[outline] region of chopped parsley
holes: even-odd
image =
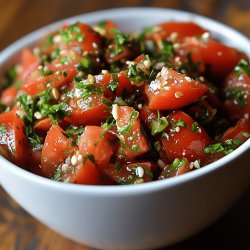
[[[118,79],[117,78],[117,74],[112,74],[111,77],[110,84],[109,82],[108,89],[109,89],[113,92],[115,92],[119,85]]]
[[[183,166],[187,163],[187,160],[184,158],[178,159],[180,158],[175,158],[175,159],[171,165],[171,170],[173,170],[173,171],[178,169],[179,168]]]
[[[158,116],[157,120],[153,120],[151,124],[151,135],[155,135],[160,133],[163,132],[168,125],[169,124],[166,118],[167,117],[160,117],[160,113],[161,112],[157,111],[158,112]]]
[[[126,42],[129,36],[126,34],[122,34],[119,30],[114,28],[110,31],[115,35],[114,39],[115,43],[115,50],[114,48],[115,55],[117,55],[121,54],[123,50],[122,46],[125,45]]]
[[[145,74],[146,73],[135,64],[130,64],[128,68],[127,75],[129,79],[138,83],[147,81],[149,79],[149,75]]]
[[[221,152],[225,154],[226,155],[230,153],[236,149],[239,146],[243,143],[241,139],[237,138],[233,139],[229,139],[224,142],[220,142],[207,146],[204,150],[205,153],[209,154]]]
[[[180,120],[177,122],[177,126],[185,128],[186,127],[186,123],[182,120]]]
[[[5,124],[1,124],[0,129],[0,135],[5,134],[7,131]]]
[[[52,179],[56,181],[61,181],[62,180],[61,177],[61,170],[59,169],[58,168],[54,174],[53,178]]]
[[[116,172],[120,172],[122,168],[121,164],[118,162],[116,162],[114,166],[115,173]]]
[[[199,124],[197,122],[193,122],[191,129],[192,132],[199,132],[200,130]]]
[[[131,121],[130,123],[129,123],[121,128],[118,129],[119,133],[123,135],[130,133],[132,125]]]
[[[113,117],[114,116],[110,116],[110,118],[109,116],[105,123],[102,124],[102,126],[105,132],[109,130],[111,127],[115,126],[115,121]]]
[[[243,133],[242,131],[242,136],[247,137],[245,138],[249,138],[250,136],[250,134],[248,132],[244,131]]]
[[[68,42],[76,41],[80,43],[82,43],[84,40],[85,34],[83,34],[80,28],[78,23],[75,23],[66,28],[61,30],[60,33],[65,43],[70,43]]]
[[[10,86],[14,81],[17,75],[17,67],[15,66],[10,67],[7,71],[6,70],[5,77],[4,88],[6,88]]]
[[[173,43],[169,41],[161,40],[160,40],[159,44],[161,48],[160,55],[160,60],[165,61],[169,61],[169,59],[173,57],[174,53],[174,50]]]
[[[135,153],[139,153],[140,152],[139,147],[138,145],[134,144],[132,147],[132,151]]]
[[[249,94],[250,90],[250,89],[245,89],[245,90],[234,88],[230,88],[226,90],[225,94],[225,98],[228,99],[232,99],[234,103],[239,105],[241,107],[245,106],[247,102],[247,98]]]
[[[234,70],[238,76],[242,74],[246,74],[250,76],[250,70],[249,63],[245,60],[241,59],[243,60],[240,60],[239,64],[236,66]]]

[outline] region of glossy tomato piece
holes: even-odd
[[[101,169],[108,165],[111,157],[113,154],[114,148],[114,144],[113,146],[112,141],[116,139],[115,138],[114,135],[110,134],[111,133],[105,131],[102,127],[94,126],[86,126],[85,129],[80,138],[79,145],[79,153],[83,155],[83,156],[87,155],[91,155],[94,159],[94,161],[99,168]]]
[[[96,185],[100,184],[100,173],[93,162],[89,159],[87,158],[83,159],[80,161],[74,166],[70,165],[70,158],[71,160],[70,156],[66,161],[66,163],[61,166],[57,171],[57,176],[53,176],[56,177],[58,181],[68,182],[72,183],[88,185]]]
[[[54,174],[58,167],[62,164],[63,164],[67,157],[72,154],[75,150],[75,147],[72,146],[71,143],[70,139],[66,137],[65,132],[65,131],[58,125],[53,124],[47,134],[42,150],[41,161],[41,168],[42,174],[46,177],[51,178]]]
[[[93,162],[92,162],[88,159],[86,159],[86,160],[78,164],[75,169],[75,183],[78,184],[92,185],[96,185],[100,184],[100,174]]]
[[[30,73],[36,69],[40,62],[39,58],[33,54],[31,50],[27,48],[26,48],[22,50],[21,59],[21,67],[20,78],[23,80],[27,78]]]
[[[9,106],[10,106],[14,103],[18,93],[18,88],[14,86],[11,86],[6,89],[2,91],[1,96],[1,102],[6,105]]]
[[[152,169],[152,164],[149,162],[138,162],[122,164],[118,162],[115,164],[110,165],[105,168],[104,169],[104,173],[107,175],[118,184],[123,184],[121,185],[130,184],[138,184],[152,181],[153,176]]]
[[[141,130],[141,126],[138,112],[131,107],[127,106],[119,106],[116,104],[114,104],[112,110],[112,114],[116,122],[118,132],[120,140],[121,148],[120,150],[122,155],[127,159],[132,159],[149,151],[149,145],[146,139]]]
[[[23,83],[21,87],[21,90],[28,94],[32,96],[35,96],[48,88],[54,88],[59,89],[64,83],[65,85],[66,77],[62,74],[58,74],[42,75],[40,71],[38,70],[36,70],[32,72]]]
[[[58,41],[60,42],[62,41],[66,46],[68,48],[75,48],[79,47],[82,51],[95,52],[100,50],[101,46],[101,42],[102,40],[100,34],[93,30],[93,28],[86,24],[82,23],[78,23],[66,26],[61,30],[60,35],[62,36],[62,40]],[[64,45],[61,46],[64,47]]]
[[[46,117],[48,118],[39,119],[41,120],[36,121],[34,125],[34,130],[37,132],[35,133],[42,134],[46,134],[49,130],[52,125],[52,121],[50,117]]]
[[[204,148],[212,142],[212,141],[204,129],[188,115],[181,111],[175,111],[170,114],[167,117],[169,124],[165,131],[165,136],[162,136],[161,143],[170,162],[173,162],[175,158],[180,158],[184,157],[188,159],[188,161],[203,160],[205,157]]]
[[[111,73],[113,74],[108,73],[102,74],[104,75],[99,75],[95,76],[96,81],[96,85],[97,84],[103,87],[104,94],[107,98],[112,97],[118,96],[119,97],[123,95],[124,93],[128,94],[132,94],[134,92],[135,88],[131,83],[131,82],[127,76],[127,72],[126,71],[122,71],[118,73]]]
[[[242,118],[244,119],[239,120],[235,126],[230,128],[227,130],[226,130],[221,139],[224,142],[231,139],[240,139],[241,143],[239,143],[239,145],[243,143],[250,138],[250,128],[249,121],[250,120]]]
[[[207,30],[196,24],[192,22],[179,22],[171,21],[169,22],[164,22],[157,26],[160,26],[165,31],[169,34],[174,33],[174,32],[180,34],[178,35],[187,36],[199,36],[206,32]]]
[[[110,115],[110,110],[111,110],[109,106],[106,104],[111,102],[110,101],[104,97],[99,96],[95,94],[91,94],[86,98],[77,97],[73,96],[73,97],[68,99],[67,101],[70,107],[71,111],[70,115],[66,116],[65,117],[65,121],[69,123],[77,126],[84,125],[100,125],[101,123],[106,121],[106,120]]]
[[[225,98],[224,105],[225,109],[227,112],[229,117],[234,120],[237,120],[246,116],[250,118],[250,77],[249,75],[245,73],[241,74],[237,74],[236,72],[232,72],[228,77],[225,82],[223,93]]]
[[[242,53],[239,52],[235,49],[221,43],[211,38],[205,39],[190,38],[186,40],[186,44],[189,46],[191,53],[197,53],[197,49],[202,59],[202,63],[205,65],[206,73],[211,79],[219,81],[223,80],[233,69],[238,63],[241,59],[245,57]]]
[[[154,110],[171,110],[178,109],[192,103],[196,101],[206,93],[208,89],[207,86],[181,74],[173,70],[163,67],[160,73],[155,80],[150,83],[146,88],[146,94],[149,100],[149,109]]]
[[[26,164],[27,162],[28,149],[28,145],[27,138],[25,134],[25,127],[24,123],[21,118],[17,115],[15,111],[8,111],[1,114],[0,115],[0,150],[1,154],[5,156],[8,159],[18,165],[24,168],[27,168]]]
[[[200,48],[194,45],[198,42],[197,41],[195,37],[185,37],[181,43],[178,43],[178,47],[175,51],[175,55],[172,63],[177,71],[184,73],[188,73],[190,76],[194,76],[194,77],[204,73],[205,71],[205,66]]]
[[[153,110],[150,110],[147,106],[142,108],[139,111],[139,117],[142,122],[143,122],[149,127],[151,126],[152,122],[158,118],[158,114],[157,111]]]

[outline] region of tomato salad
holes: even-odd
[[[34,173],[57,181],[81,184],[105,185],[120,184],[136,184],[169,178],[195,170],[217,160],[233,151],[250,137],[249,119],[250,109],[250,70],[247,56],[213,38],[208,30],[191,22],[167,22],[147,28],[136,34],[124,34],[113,21],[104,21],[92,27],[79,22],[66,26],[44,38],[34,49],[24,48],[21,55],[20,62],[9,69],[2,84],[4,88],[1,95],[0,134],[0,153],[12,162],[25,169]]]

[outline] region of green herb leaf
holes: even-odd
[[[151,124],[151,135],[155,135],[160,133],[165,130],[165,129],[168,125],[169,124],[166,118],[167,117],[163,117],[159,118],[157,120],[153,120]]]
[[[250,69],[249,65],[247,61],[243,59],[242,58],[237,66],[236,66],[234,70],[237,74],[238,76],[242,74],[246,74],[250,76]]]
[[[5,134],[7,131],[5,124],[1,124],[0,129],[0,135]]]

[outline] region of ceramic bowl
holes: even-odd
[[[16,166],[0,156],[0,183],[13,199],[17,201],[22,207],[41,222],[63,235],[80,243],[100,249],[147,249],[170,245],[193,235],[200,231],[219,218],[239,197],[249,184],[250,178],[249,158],[250,148],[250,139],[243,145],[227,156],[205,167],[178,177],[139,185],[123,186],[89,186],[60,183],[34,175]],[[80,21],[93,24],[106,19],[113,19],[125,31],[135,31],[147,26],[170,20],[183,21],[192,21],[212,31],[213,35],[224,42],[241,50],[250,57],[250,43],[248,39],[236,31],[218,22],[193,14],[174,10],[151,8],[122,8],[102,11],[81,15],[52,24],[30,34],[19,40],[0,53],[0,72],[1,74],[9,65],[18,60],[22,47],[31,47],[45,35],[61,26],[62,24]]]

